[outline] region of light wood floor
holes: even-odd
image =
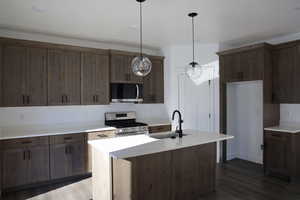
[[[267,177],[263,175],[261,167],[255,164],[240,160],[233,160],[224,165],[218,166],[217,175],[217,192],[202,197],[198,200],[300,200],[300,184],[292,184],[275,178]],[[72,183],[67,183],[54,185],[31,190],[23,191],[7,195],[3,200],[23,200],[27,199],[34,200],[89,200],[91,197],[91,178]]]

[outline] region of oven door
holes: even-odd
[[[143,101],[143,85],[141,84],[132,84],[116,83],[112,83],[111,86],[111,102],[116,103],[120,102],[121,103],[138,103]]]

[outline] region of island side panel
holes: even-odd
[[[112,200],[112,170],[112,161],[111,157],[107,154],[103,153],[95,148],[92,148],[92,169],[93,173],[92,180],[93,196],[93,200]]]
[[[192,200],[197,200],[202,195],[215,191],[216,167],[216,142],[207,144],[170,151],[129,158],[125,160],[121,159],[113,159],[113,193],[114,200],[169,200],[181,200],[185,199]]]
[[[173,180],[172,181],[173,185],[172,194],[173,195],[172,200],[183,200],[181,199],[197,200],[202,195],[210,193],[215,191],[216,167],[216,143],[210,143],[193,147],[181,149],[172,152],[173,176],[172,175]]]
[[[172,174],[171,165],[171,152],[170,151],[166,152],[158,153],[148,155],[131,158],[124,160],[120,160],[114,159],[113,164],[113,182],[114,200],[169,200],[171,197],[171,172]]]

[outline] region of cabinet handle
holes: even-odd
[[[64,103],[64,95],[62,95],[61,100],[62,103]]]
[[[68,154],[68,146],[66,146],[65,149],[65,154]]]
[[[30,97],[31,96],[27,95],[27,104],[30,104]]]
[[[26,160],[26,151],[23,151],[23,160]]]
[[[71,137],[64,137],[64,140],[71,140],[73,138]]]
[[[22,95],[22,102],[24,106],[25,104],[25,95]]]
[[[69,154],[72,154],[72,146],[69,146],[68,151]]]
[[[31,152],[32,151],[28,150],[28,160],[31,160]]]
[[[31,144],[33,142],[31,141],[26,141],[22,142],[22,144]]]

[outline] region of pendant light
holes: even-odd
[[[194,19],[198,14],[194,12],[190,13],[188,15],[192,20],[192,40],[193,56],[193,60],[186,69],[186,73],[189,78],[197,84],[197,80],[199,80],[202,74],[203,69],[202,68],[195,60],[195,30]]]
[[[142,30],[142,3],[146,1],[144,0],[135,0],[139,3],[140,9],[140,52],[139,56],[135,57],[132,61],[131,65],[133,73],[137,76],[146,76],[151,72],[152,64],[149,58],[143,55],[142,49],[143,51]]]

